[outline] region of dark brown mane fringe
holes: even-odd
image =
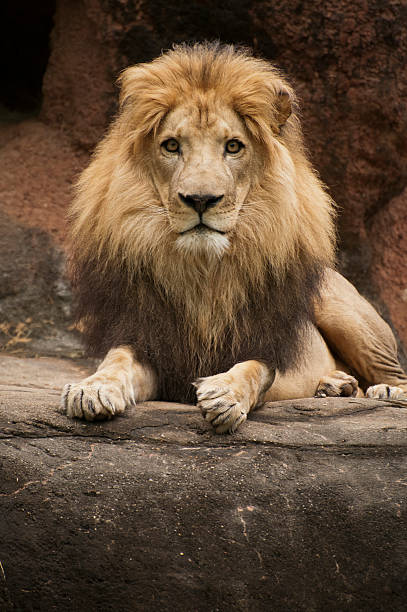
[[[122,345],[131,345],[137,359],[152,366],[156,371],[159,382],[159,399],[191,403],[195,398],[192,383],[197,377],[211,375],[225,371],[238,362],[254,358],[265,360],[282,372],[296,365],[307,341],[307,323],[314,322],[313,304],[318,295],[323,266],[304,252],[297,260],[293,261],[282,281],[276,281],[271,269],[267,273],[265,286],[260,290],[252,289],[248,302],[236,315],[240,336],[237,342],[230,326],[225,328],[224,336],[217,348],[202,345],[201,350],[188,345],[187,321],[179,307],[175,306],[152,280],[148,270],[140,270],[129,283],[129,272],[125,264],[103,266],[96,261],[73,262],[71,266],[74,290],[77,301],[77,319],[81,321],[84,328],[84,338],[91,355],[103,356],[109,349]]]

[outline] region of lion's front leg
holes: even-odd
[[[96,372],[92,375],[78,383],[67,384],[64,388],[61,400],[63,409],[69,417],[83,418],[88,421],[108,419],[123,412],[126,406],[136,402],[154,398],[156,391],[156,377],[153,371],[147,366],[143,365],[136,361],[130,348],[126,345],[110,350]]]
[[[194,383],[196,390],[199,407],[205,419],[211,423],[217,433],[233,432],[245,421],[250,410],[260,403],[265,393],[274,380],[274,374],[265,363],[253,360],[238,363],[226,372],[199,379]]]

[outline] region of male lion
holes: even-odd
[[[390,328],[346,280],[333,270],[334,250],[333,204],[305,155],[294,92],[276,68],[242,50],[216,44],[179,45],[152,62],[128,68],[121,77],[121,111],[98,148],[90,165],[82,174],[71,213],[72,279],[78,302],[78,314],[89,349],[95,354],[107,354],[96,373],[79,383],[65,386],[62,402],[68,416],[90,420],[110,418],[135,402],[155,399],[188,402],[194,399],[195,387],[199,408],[218,433],[233,431],[245,420],[249,411],[263,401],[327,395],[364,395],[352,374],[358,374],[369,397],[400,397],[407,388],[407,379],[398,362],[395,341]]]

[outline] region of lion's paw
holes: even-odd
[[[205,420],[211,423],[215,430],[218,434],[222,433],[233,432],[247,419],[247,415],[249,411],[249,403],[240,390],[227,379],[227,375],[221,374],[198,379],[194,384],[197,393],[198,405]]]
[[[407,400],[407,393],[400,388],[395,386],[391,386],[386,384],[378,384],[368,388],[366,392],[366,397],[370,398],[379,399],[402,399]]]
[[[357,379],[350,375],[341,371],[332,371],[329,375],[322,378],[319,383],[314,397],[356,397],[358,390],[358,383]]]
[[[89,421],[110,419],[114,416],[123,412],[127,404],[119,387],[112,383],[108,384],[99,382],[84,381],[74,384],[68,384],[64,387],[61,399],[61,409],[71,418],[80,418]]]

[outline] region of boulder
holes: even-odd
[[[407,591],[406,502],[407,407],[404,403],[361,399],[315,399],[270,403],[254,412],[236,434],[216,436],[193,406],[148,401],[107,422],[87,423],[67,419],[58,408],[61,386],[86,375],[86,364],[48,358],[28,359],[0,357],[0,606],[2,610],[114,611],[155,610],[274,610],[404,611]]]
[[[81,351],[79,340],[72,331],[71,292],[65,273],[65,255],[63,247],[67,231],[66,208],[72,197],[72,185],[79,170],[88,156],[76,148],[70,139],[58,130],[39,121],[30,119],[19,123],[12,123],[0,129],[0,333],[0,350],[17,351],[33,354],[62,354],[66,356],[79,355]]]
[[[396,326],[400,337],[407,347],[407,267],[406,263],[407,245],[407,235],[405,231],[407,224],[407,187],[403,192],[391,200],[386,207],[376,213],[372,226],[372,236],[376,244],[372,264],[372,271],[377,285],[380,289],[392,320]]]

